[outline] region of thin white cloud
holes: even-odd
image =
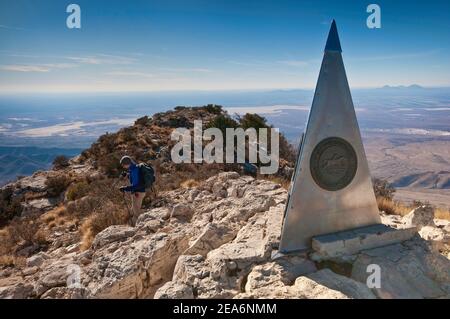
[[[8,118],[8,120],[13,121],[23,121],[38,122],[42,122],[43,120],[36,119],[25,117],[10,117],[12,118]]]
[[[204,73],[211,73],[212,71],[211,69],[203,68],[161,68],[161,70],[172,72],[187,72]]]
[[[25,29],[18,27],[3,25],[0,24],[0,28],[2,29],[17,30],[25,30]]]
[[[282,61],[277,61],[277,63],[289,66],[296,67],[304,67],[309,65],[310,64],[306,61],[302,60],[280,60]]]
[[[36,65],[0,65],[0,70],[6,71],[17,72],[41,72],[41,73],[50,71],[50,68],[48,67]]]
[[[280,64],[293,67],[305,67],[309,65],[313,62],[315,62],[315,60],[298,60],[292,59],[290,60],[266,61],[239,61],[233,60],[227,61],[228,63],[241,66],[252,67],[272,67]]]
[[[51,63],[49,64],[42,64],[41,66],[47,67],[53,69],[64,69],[77,67],[79,65],[72,63]]]
[[[99,65],[106,64],[120,65],[123,64],[130,64],[135,63],[136,59],[128,57],[111,55],[103,54],[95,54],[97,55],[85,56],[78,57],[74,56],[66,57],[67,59],[83,64]]]
[[[10,57],[29,58],[41,58],[41,56],[34,55],[22,54],[3,54],[6,55]]]
[[[28,65],[16,65],[18,64],[10,65],[0,65],[0,70],[6,71],[17,72],[37,72],[44,73],[49,72],[54,69],[63,69],[72,68],[77,66],[76,64],[62,63],[57,63],[55,64],[50,64]]]
[[[117,76],[137,77],[152,78],[154,77],[154,75],[149,73],[139,72],[121,71],[112,71],[114,72],[110,72],[106,73],[106,75]]]
[[[441,50],[430,50],[432,51],[416,52],[408,53],[404,53],[389,55],[374,56],[370,57],[365,57],[353,58],[353,60],[362,61],[374,61],[393,60],[397,59],[416,58],[427,57],[435,54],[439,52]],[[350,59],[352,59],[351,56]]]
[[[266,63],[256,62],[247,62],[231,60],[232,61],[228,61],[228,63],[241,66],[260,66]]]

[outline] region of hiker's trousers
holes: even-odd
[[[141,213],[141,208],[143,200],[145,196],[145,194],[146,193],[142,192],[131,193],[132,203],[132,213],[133,211],[132,221],[133,225],[136,223],[137,219]]]

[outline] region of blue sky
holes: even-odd
[[[273,88],[314,88],[330,23],[333,18],[337,20],[349,82],[352,87],[377,87],[385,85],[409,85],[415,83],[426,86],[450,86],[450,1],[442,1],[286,1],[245,0],[211,1],[73,0],[0,0],[0,92],[122,91],[264,89]],[[82,28],[78,30],[66,28],[66,7],[71,3],[80,4]],[[366,6],[376,2],[381,8],[382,29],[368,29]]]

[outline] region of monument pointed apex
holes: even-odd
[[[357,229],[368,226],[382,224],[373,188],[369,169],[342,58],[340,44],[335,21],[333,21],[329,34],[313,100],[305,130],[302,136],[292,181],[285,209],[279,252],[284,253],[313,249],[320,250],[315,239],[322,235]],[[335,235],[331,238],[343,238],[348,235]]]
[[[335,20],[333,19],[330,30],[328,36],[327,42],[325,47],[325,51],[333,51],[342,52],[339,37]]]

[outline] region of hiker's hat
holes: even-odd
[[[130,156],[123,156],[120,160],[120,164],[123,165],[129,165],[133,163],[133,161]]]

